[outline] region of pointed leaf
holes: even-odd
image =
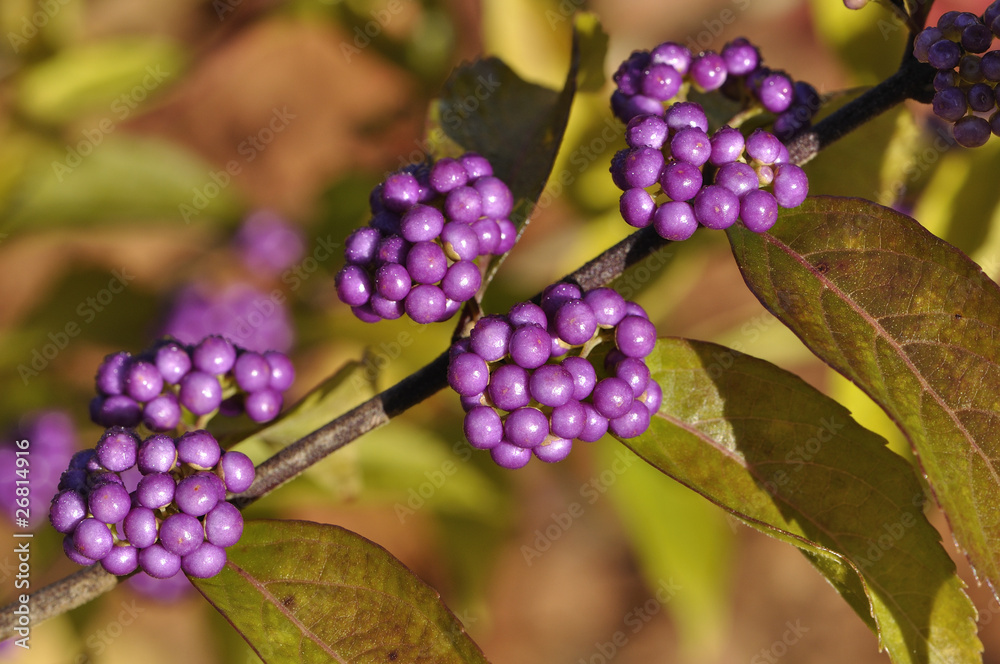
[[[887,208],[859,199],[815,198],[782,215],[772,232],[758,235],[736,227],[728,235],[745,280],[763,304],[795,332],[815,354],[857,384],[885,409],[911,442],[936,497],[949,518],[955,537],[981,575],[996,589],[1000,583],[1000,500],[1000,400],[1000,289],[968,257],[922,228],[916,221]]]
[[[266,663],[348,662],[362,664],[397,662],[480,664],[488,662],[452,613],[441,603],[440,596],[380,546],[337,526],[298,521],[259,520],[247,522],[241,541],[227,550],[228,562],[220,574],[210,579],[193,580],[194,585],[227,618]]]
[[[565,132],[578,81],[590,89],[598,78],[596,63],[603,63],[607,39],[593,14],[582,13],[575,16],[571,62],[562,92],[522,80],[504,61],[494,57],[485,58],[458,68],[447,81],[431,114],[436,123],[428,132],[439,153],[447,152],[441,133],[453,142],[451,152],[475,151],[490,159],[496,176],[510,186],[515,205],[510,217],[521,233],[550,175]],[[503,259],[496,256],[487,272],[486,284]]]
[[[714,344],[664,338],[647,360],[664,393],[663,406],[643,436],[622,441],[654,466],[769,535],[797,546],[876,633],[896,664],[979,662],[981,647],[976,636],[975,611],[936,532],[922,514],[923,491],[910,465],[886,448],[884,440],[853,422],[848,411],[793,375],[766,362]]]

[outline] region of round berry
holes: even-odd
[[[808,194],[808,179],[804,171],[798,165],[785,163],[776,167],[773,183],[773,193],[778,205],[785,208],[795,208],[803,202]]]
[[[204,415],[210,413],[218,408],[222,400],[222,389],[218,379],[214,376],[201,371],[191,371],[181,380],[179,393],[179,398],[182,405],[195,415]]]
[[[503,316],[491,315],[484,317],[477,321],[470,334],[470,338],[472,351],[486,361],[498,361],[508,354],[508,348],[512,332],[510,325]]]
[[[179,509],[186,514],[197,517],[207,514],[219,501],[218,488],[208,480],[208,473],[198,473],[183,479],[177,484],[174,498]]]
[[[124,535],[133,546],[140,549],[148,547],[154,544],[158,537],[158,522],[154,511],[146,507],[138,506],[131,509],[123,521],[123,527]]]
[[[509,353],[511,358],[517,365],[526,369],[534,369],[543,365],[548,361],[551,353],[551,335],[536,324],[532,323],[521,326],[512,333],[509,345]]]
[[[465,185],[469,178],[464,166],[457,160],[449,158],[437,160],[431,168],[429,176],[429,183],[438,193],[446,193],[458,187]]]
[[[157,509],[168,506],[174,499],[177,485],[173,476],[168,473],[155,472],[145,475],[139,482],[135,492],[136,501],[141,506],[153,509]]]
[[[703,184],[703,174],[701,170],[692,164],[681,161],[671,161],[664,168],[660,178],[660,184],[666,194],[674,201],[687,201],[693,198],[700,190]]]
[[[596,384],[596,371],[591,363],[587,360],[578,356],[573,356],[565,358],[560,365],[572,375],[574,383],[574,388],[572,396],[574,400],[581,401],[590,395]]]
[[[125,487],[115,483],[107,483],[93,489],[88,497],[88,507],[94,518],[106,524],[116,523],[125,518],[131,507],[131,497]]]
[[[475,353],[463,353],[451,359],[448,369],[448,384],[461,396],[471,396],[481,393],[487,388],[490,378],[489,369],[484,359]]]
[[[100,560],[110,553],[114,540],[108,525],[95,518],[89,517],[82,520],[77,526],[73,533],[73,543],[76,551],[83,556],[95,561]]]
[[[532,398],[543,406],[556,407],[567,403],[572,397],[574,389],[573,375],[566,369],[560,365],[552,365],[548,364],[539,367],[531,375],[529,379],[529,392]]]
[[[656,330],[654,324],[647,319],[636,315],[629,315],[624,318],[615,329],[615,342],[618,349],[628,357],[644,358],[651,353],[656,341]]]
[[[159,538],[162,545],[166,550],[181,556],[191,552],[205,540],[205,530],[199,519],[185,513],[175,513],[163,520],[159,530]]]
[[[119,576],[124,576],[132,573],[138,566],[138,550],[133,546],[128,543],[120,542],[113,546],[111,550],[105,557],[101,559],[101,565],[108,573]]]
[[[166,393],[155,397],[143,406],[142,422],[150,431],[168,431],[174,429],[179,425],[182,415],[179,401],[173,393]]]
[[[627,413],[621,416],[609,419],[609,429],[615,435],[622,438],[632,438],[642,434],[648,429],[651,418],[651,413],[644,403],[638,400],[634,400],[631,405]]]
[[[255,422],[261,423],[271,421],[279,414],[283,404],[283,398],[280,392],[279,392],[268,387],[246,395],[244,402],[244,409],[248,417]]]
[[[177,457],[180,461],[200,470],[206,470],[212,468],[220,461],[221,451],[218,441],[207,431],[201,429],[184,433],[176,440]]]
[[[572,440],[564,438],[556,438],[533,448],[534,455],[541,460],[548,463],[554,463],[563,460],[568,456],[572,448]]]
[[[503,410],[512,411],[520,407],[527,406],[530,401],[528,389],[529,376],[525,369],[515,364],[506,364],[495,369],[492,374],[487,391],[490,398],[497,407]]]
[[[233,376],[239,389],[245,392],[252,392],[269,386],[271,372],[269,364],[262,354],[250,351],[245,351],[238,356],[233,367]]]
[[[659,236],[665,239],[673,241],[682,241],[691,237],[697,229],[698,225],[694,211],[689,203],[680,201],[668,201],[658,208],[654,217],[653,226]]]
[[[236,451],[227,451],[222,455],[219,465],[220,475],[228,491],[235,494],[241,493],[250,487],[255,477],[255,469],[252,461],[244,453]]]
[[[243,532],[244,522],[241,512],[235,506],[228,502],[222,501],[215,506],[205,517],[204,526],[205,539],[215,545],[222,547],[232,546],[238,542]]]
[[[503,423],[498,413],[492,408],[484,406],[475,406],[466,413],[463,423],[463,428],[467,439],[470,445],[478,449],[491,449],[501,442],[503,435]]]
[[[703,188],[694,199],[692,207],[695,217],[700,224],[710,229],[725,229],[732,225],[739,216],[740,206],[739,200],[736,195],[727,188],[717,185],[710,185]]]
[[[150,400],[161,393],[164,383],[163,377],[154,364],[146,361],[133,361],[128,368],[126,374],[126,392],[129,397],[139,402],[145,402]]]
[[[273,389],[283,392],[289,389],[293,383],[295,374],[294,367],[288,357],[281,353],[276,351],[268,351],[263,354],[270,367],[270,379],[269,386]]]
[[[196,578],[210,578],[218,574],[225,566],[227,558],[224,548],[215,545],[209,542],[204,542],[194,551],[184,556],[181,562],[181,567],[187,575]]]
[[[575,400],[570,400],[565,403],[554,408],[550,414],[550,430],[553,435],[563,438],[574,439],[582,433],[586,420],[586,412],[582,404]]]
[[[507,469],[517,469],[526,465],[531,458],[532,454],[530,449],[520,447],[506,441],[502,441],[490,450],[491,457],[496,464]]]
[[[741,209],[740,216],[744,224],[749,230],[760,233],[766,231],[772,227],[777,220],[778,206],[776,199],[771,193],[763,190],[755,189],[745,195],[741,201]]]
[[[446,311],[446,296],[439,287],[431,284],[420,284],[413,288],[405,300],[405,310],[412,320],[421,324],[436,322],[442,319]]]
[[[105,431],[95,448],[97,462],[104,468],[113,472],[122,472],[135,465],[139,441],[138,436],[132,431],[118,427],[114,427]]]
[[[87,517],[87,504],[83,497],[75,490],[63,490],[56,494],[52,499],[49,511],[49,520],[57,532],[64,533],[71,533],[83,519]]]
[[[221,336],[214,335],[205,338],[195,347],[192,353],[192,363],[197,370],[210,374],[219,375],[226,373],[233,367],[236,359],[236,349],[229,340]]]
[[[607,432],[609,424],[608,419],[599,413],[597,409],[590,403],[582,403],[586,416],[583,430],[576,438],[585,442],[594,442],[600,439]]]
[[[137,464],[139,472],[146,474],[157,472],[167,473],[175,466],[177,459],[177,450],[174,440],[167,435],[157,434],[146,439],[139,447],[137,457]]]
[[[154,544],[141,550],[138,555],[139,565],[146,574],[157,579],[166,579],[175,575],[181,568],[181,557],[174,553],[167,551],[161,544]]]

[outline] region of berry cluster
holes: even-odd
[[[556,462],[568,456],[574,439],[592,443],[609,431],[625,439],[641,435],[649,426],[651,415],[660,408],[662,389],[651,377],[644,359],[653,350],[657,332],[643,309],[607,287],[583,293],[574,284],[558,283],[545,290],[540,306],[527,302],[515,305],[507,315],[488,315],[477,321],[469,336],[452,346],[448,374],[449,385],[460,395],[466,412],[463,430],[472,447],[490,451],[495,463],[510,470],[526,465],[533,454],[544,462]],[[608,375],[599,380],[588,355],[601,341],[613,341],[616,348],[607,354],[604,366]]]
[[[225,548],[238,542],[244,525],[240,511],[226,500],[226,492],[241,493],[254,482],[254,465],[246,455],[235,451],[222,452],[217,440],[205,430],[190,431],[175,439],[163,434],[153,434],[142,442],[134,430],[114,426],[105,432],[95,448],[75,453],[59,483],[60,492],[52,499],[48,517],[56,530],[65,534],[63,548],[68,558],[85,566],[99,561],[105,570],[114,575],[127,575],[139,568],[154,578],[165,579],[182,570],[191,577],[208,578],[220,572],[226,561]],[[126,474],[136,467],[141,477],[131,490],[126,485]]]
[[[624,123],[639,115],[663,116],[666,108],[675,101],[686,99],[690,86],[701,92],[718,91],[730,98],[748,105],[757,105],[776,115],[773,126],[775,134],[785,140],[809,126],[820,105],[820,98],[814,87],[807,83],[794,81],[786,72],[765,68],[758,49],[746,39],[740,38],[726,44],[720,54],[710,50],[695,55],[685,46],[668,41],[649,51],[636,51],[622,63],[614,76],[617,87],[611,98],[612,110]]]
[[[914,38],[913,55],[921,62],[928,63],[938,71],[933,82],[936,92],[932,102],[933,112],[944,120],[954,123],[953,136],[959,144],[966,147],[978,147],[986,143],[992,133],[1000,136],[1000,112],[997,108],[1000,97],[1000,50],[989,50],[995,36],[1000,36],[1000,0],[996,0],[989,5],[981,17],[969,12],[950,11],[943,14],[935,26],[924,29]]]
[[[504,182],[494,176],[490,162],[479,154],[467,153],[458,159],[444,158],[433,163],[414,166],[390,175],[372,191],[370,201],[373,217],[368,226],[355,230],[345,241],[346,264],[335,277],[339,300],[351,306],[356,317],[366,322],[399,318],[405,313],[415,322],[428,323],[446,320],[480,289],[482,278],[476,259],[481,256],[499,255],[511,250],[516,239],[516,228],[509,218],[513,203],[512,193]]]
[[[612,160],[611,171],[614,182],[624,192],[620,200],[620,211],[626,223],[640,228],[652,225],[662,238],[677,241],[689,238],[700,225],[714,229],[727,229],[739,218],[749,230],[764,232],[776,223],[778,207],[796,207],[804,201],[808,191],[808,179],[802,168],[788,162],[788,151],[776,136],[759,128],[745,138],[739,130],[724,125],[709,137],[707,117],[701,106],[694,102],[676,102],[662,116],[649,114],[632,117],[626,129],[627,148],[618,152]]]
[[[225,415],[237,415],[244,411],[254,422],[265,422],[275,418],[282,406],[282,393],[290,387],[294,378],[294,368],[286,355],[273,351],[259,353],[241,349],[222,336],[208,336],[192,347],[172,340],[164,340],[136,356],[124,351],[107,356],[96,373],[97,396],[91,403],[91,419],[99,425],[133,427],[142,422],[149,430],[159,432],[172,430],[182,422],[182,408],[196,416],[204,416],[218,409]]]
[[[65,412],[57,410],[44,410],[25,416],[0,444],[0,507],[13,523],[21,515],[26,515],[30,529],[34,529],[44,521],[45,506],[56,492],[61,473],[67,461],[78,447],[76,431],[72,421]],[[24,440],[28,441],[28,448],[18,448],[15,443]],[[17,455],[20,449],[27,449],[29,456]]]

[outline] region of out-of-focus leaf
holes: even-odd
[[[872,2],[861,11],[852,11],[845,8],[842,2],[831,2],[827,0],[811,0],[810,5],[814,18],[813,23],[822,39],[835,49],[841,61],[853,75],[854,83],[862,85],[875,84],[889,77],[897,68],[907,36],[907,27],[892,10],[877,2]],[[793,70],[791,74],[796,77],[807,78],[808,72]]]
[[[654,377],[663,388],[663,406],[644,435],[622,441],[654,466],[765,533],[802,548],[809,559],[878,635],[894,662],[954,664],[980,661],[974,609],[936,532],[923,516],[924,493],[910,465],[886,448],[882,439],[854,423],[848,411],[793,375],[766,362],[715,344],[664,338],[648,359]]]
[[[596,14],[586,12],[577,15],[574,22],[575,36],[579,43],[578,47],[579,57],[577,68],[577,90],[583,92],[596,92],[602,89],[606,82],[606,78],[604,70],[609,37],[603,28]]]
[[[64,49],[54,56],[26,71],[20,80],[17,92],[17,102],[25,114],[41,122],[65,123],[83,114],[96,113],[103,114],[108,122],[117,123],[131,115],[138,106],[180,74],[186,61],[184,50],[178,45],[167,41],[147,39],[121,39],[100,41]]]
[[[81,135],[81,140],[56,152],[39,154],[32,166],[23,173],[20,187],[8,201],[4,216],[7,229],[32,228],[89,224],[98,222],[153,219],[174,220],[178,223],[202,224],[239,214],[238,193],[231,176],[223,169],[214,168],[179,148],[159,140],[101,133],[95,129],[96,135],[90,139]]]
[[[1000,478],[996,469],[1000,460],[1000,403],[996,397],[1000,390],[1000,289],[967,256],[931,234],[909,217],[865,200],[813,198],[796,209],[784,212],[770,233],[754,234],[741,227],[729,229],[731,245],[747,284],[764,305],[794,331],[815,354],[859,386],[884,408],[909,439],[938,501],[947,514],[956,539],[980,574],[996,589],[1000,583],[1000,565],[996,544],[1000,539]]]
[[[728,611],[733,533],[723,513],[711,504],[677,483],[666,480],[658,470],[636,458],[632,453],[612,445],[600,445],[594,451],[603,459],[606,469],[629,463],[627,478],[609,485],[608,491],[638,557],[647,582],[652,589],[661,581],[673,579],[682,587],[664,605],[678,626],[681,650],[700,659],[709,660],[720,654],[729,626]]]
[[[457,663],[486,663],[486,659],[436,593],[382,547],[338,526],[296,521],[247,521],[241,541],[227,550],[228,562],[220,574],[210,579],[193,580],[196,587],[231,622],[266,663],[346,662],[368,664],[395,662]]]

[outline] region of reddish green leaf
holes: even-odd
[[[885,409],[909,439],[935,495],[948,517],[955,536],[979,574],[996,589],[1000,583],[1000,469],[1000,365],[1000,289],[964,254],[928,232],[911,218],[862,199],[815,198],[783,214],[772,232],[758,235],[734,226],[729,235],[733,250],[748,285],[769,310],[790,327],[815,354],[861,387]]]
[[[976,636],[975,611],[935,530],[923,515],[924,492],[909,463],[886,448],[884,440],[854,422],[848,411],[798,378],[766,362],[714,344],[664,338],[647,361],[664,391],[663,407],[643,436],[622,441],[655,467],[719,505],[757,529],[801,548],[809,559],[876,633],[896,664],[980,662],[981,646]]]
[[[260,520],[247,522],[241,542],[229,548],[226,568],[214,578],[193,581],[202,594],[229,620],[265,662],[349,662],[353,664],[414,663],[486,664],[487,660],[434,590],[425,584],[386,550],[356,534],[336,526],[297,521]]]

